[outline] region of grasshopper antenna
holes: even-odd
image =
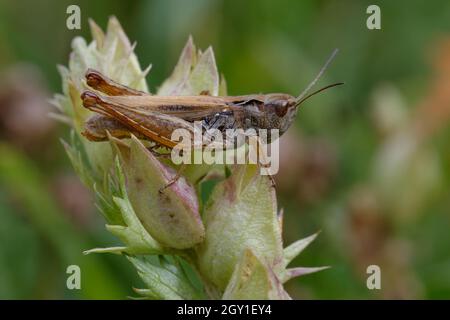
[[[325,89],[338,85],[343,83],[336,84],[329,86],[323,88],[307,96],[308,93],[311,89],[313,87],[323,74],[337,54],[339,50],[335,49],[330,56],[319,72],[315,78],[307,87],[296,99],[296,105],[298,105],[302,102],[304,101],[311,96]]]
[[[340,83],[336,83],[328,85],[309,94],[305,96],[300,100],[296,100],[296,104],[297,106],[304,102],[304,101],[317,94],[325,90],[336,86],[343,85],[346,83],[342,82],[338,82]]]

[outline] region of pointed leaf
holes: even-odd
[[[293,278],[318,272],[330,268],[329,266],[323,266],[321,267],[299,267],[288,269],[285,272],[281,280],[282,284]]]
[[[292,260],[296,257],[317,237],[318,233],[316,233],[308,237],[298,240],[287,247],[283,250],[284,262],[284,266],[287,267]]]
[[[170,77],[164,81],[158,91],[158,95],[179,95],[184,85],[188,78],[190,73],[194,66],[196,62],[196,51],[195,46],[193,42],[192,37],[189,37],[188,41],[183,49],[180,57]]]

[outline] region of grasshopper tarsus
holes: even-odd
[[[180,177],[175,178],[171,180],[165,185],[158,190],[158,191],[160,194],[164,193],[165,190],[176,182]]]
[[[164,191],[166,189],[175,183],[179,180],[182,174],[186,167],[186,164],[182,164],[178,170],[175,176],[170,180],[169,181],[166,185],[159,189],[159,193],[162,194]]]
[[[271,184],[271,188],[274,188],[275,190],[276,186],[276,182],[273,175],[272,174],[268,174],[268,176],[270,180]],[[261,164],[263,165],[260,165],[264,168],[270,168],[270,165]]]
[[[276,189],[276,182],[273,175],[269,175],[269,177],[271,181],[271,188]]]

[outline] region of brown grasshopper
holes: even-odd
[[[86,74],[86,81],[89,86],[100,93],[90,90],[84,91],[81,96],[84,107],[98,113],[87,120],[83,134],[88,139],[92,141],[103,141],[108,139],[108,133],[112,136],[120,139],[129,138],[132,134],[139,138],[152,141],[157,146],[163,146],[170,149],[175,147],[178,142],[171,139],[172,132],[177,129],[185,129],[192,133],[194,121],[200,121],[204,129],[216,129],[224,132],[228,129],[278,129],[280,137],[289,128],[295,118],[299,105],[312,96],[327,89],[344,83],[337,83],[329,85],[309,94],[310,90],[322,75],[336,54],[336,49],[329,58],[316,77],[298,97],[281,93],[244,95],[240,96],[210,96],[205,92],[195,96],[155,96],[124,86],[109,79],[97,71],[89,69]]]

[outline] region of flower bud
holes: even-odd
[[[178,249],[190,248],[204,240],[205,233],[204,227],[199,214],[199,208],[197,196],[193,187],[182,177],[178,179],[168,187],[166,187],[176,176],[175,170],[159,162],[155,157],[138,139],[133,136],[130,143],[129,152],[125,151],[123,147],[119,148],[123,167],[126,179],[127,194],[137,216],[148,233],[163,246]]]
[[[203,276],[207,278],[219,291],[223,291],[229,282],[236,265],[244,252],[250,249],[264,265],[277,269],[281,265],[283,252],[281,237],[281,228],[277,217],[275,193],[268,176],[259,175],[259,170],[256,165],[242,165],[234,167],[234,172],[229,178],[217,185],[211,197],[210,201],[205,208],[204,219],[206,230],[206,241],[199,246],[197,251],[199,268]]]

